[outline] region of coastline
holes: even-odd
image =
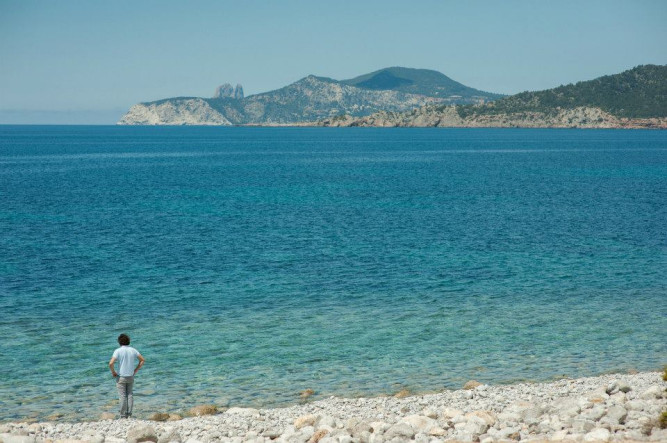
[[[399,118],[401,114],[395,113],[383,112],[364,117],[343,116],[336,118],[311,121],[283,123],[212,124],[202,123],[170,123],[136,124],[116,123],[115,126],[177,127],[187,126],[198,127],[282,128],[426,128],[449,129],[592,129],[623,130],[667,130],[667,118],[633,119],[618,119],[611,121],[594,122],[585,120],[581,121],[551,121],[541,120],[539,116],[532,116],[528,119],[524,116],[493,116],[498,118],[487,118],[470,121],[449,121],[438,116],[432,116],[412,120]]]
[[[124,441],[191,442],[225,441],[286,442],[349,442],[422,441],[426,442],[467,441],[493,442],[520,440],[563,441],[667,441],[667,429],[660,429],[659,417],[667,408],[667,383],[660,372],[643,372],[635,374],[612,374],[576,379],[564,379],[548,383],[527,383],[493,386],[480,384],[474,387],[425,395],[364,398],[331,398],[283,408],[261,409],[233,407],[213,414],[190,417],[175,421],[127,420],[114,419],[86,422],[62,423],[6,423],[0,426],[0,441],[6,443],[54,442],[68,440],[117,443]],[[198,407],[192,412],[212,413],[214,408]],[[168,414],[163,414],[155,418],[166,419]]]
[[[571,109],[565,109],[557,108],[548,112],[541,112],[535,111],[525,112],[460,115],[455,106],[439,107],[428,106],[401,113],[382,111],[363,117],[353,117],[349,115],[343,115],[318,121],[314,125],[328,127],[423,127],[452,128],[523,128],[546,129],[667,129],[667,118],[662,117],[646,118],[630,118],[618,117],[595,107],[578,107]]]

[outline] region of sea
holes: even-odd
[[[135,381],[135,417],[144,418],[155,412],[182,412],[195,405],[278,407],[335,396],[356,397],[392,395],[404,389],[416,394],[459,388],[471,378],[489,384],[540,382],[618,372],[659,370],[667,361],[667,131],[633,130],[190,127],[55,126],[0,126],[0,420],[92,420],[117,409],[115,384],[107,365],[122,332],[147,360]]]

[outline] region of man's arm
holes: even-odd
[[[141,354],[137,354],[137,359],[139,360],[139,364],[137,366],[134,371],[135,376],[136,374],[140,368],[144,365],[145,361],[145,360]]]
[[[116,357],[112,357],[110,361],[109,362],[109,367],[111,371],[113,377],[117,377],[118,374],[116,372],[114,368],[114,364],[116,360]]]

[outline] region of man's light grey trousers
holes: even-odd
[[[128,377],[118,377],[116,385],[118,390],[119,397],[120,403],[120,416],[125,418],[130,417],[132,413],[133,403],[133,390],[134,376]]]

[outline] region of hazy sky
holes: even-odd
[[[622,71],[640,64],[667,64],[667,0],[588,1],[498,1],[392,1],[314,1],[231,1],[217,0],[170,1],[108,0],[54,1],[0,0],[0,123],[114,123],[133,103],[174,96],[211,96],[219,83],[242,83],[247,95],[282,87],[311,73],[341,80],[389,66],[400,66],[435,69],[466,85],[491,92],[510,93],[547,88]]]

